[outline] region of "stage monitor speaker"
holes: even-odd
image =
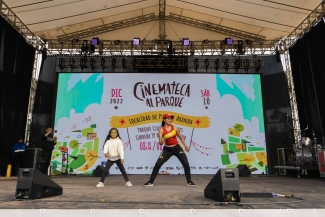
[[[98,165],[94,171],[93,170],[93,175],[96,177],[101,177],[103,172],[104,172],[105,167],[101,165]],[[107,172],[106,176],[108,174]]]
[[[240,164],[237,166],[238,172],[240,177],[249,177],[251,175],[251,171],[249,169],[246,164]]]
[[[36,199],[54,196],[62,195],[63,191],[62,187],[57,184],[53,181],[46,175],[42,173],[38,170],[33,168],[20,168],[18,173],[16,191],[16,198],[23,199]]]
[[[240,198],[239,177],[238,170],[239,169],[236,168],[232,169],[219,169],[219,170],[206,187],[204,191],[204,196],[207,198],[220,202],[240,202]]]

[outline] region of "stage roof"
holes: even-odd
[[[159,16],[159,4],[166,1],[165,12],[166,19],[165,26],[166,39],[173,40],[178,40],[182,38],[187,37],[193,40],[202,40],[206,39],[215,40],[220,40],[230,36],[222,33],[195,27],[170,20],[167,19],[171,14],[232,28],[236,30],[244,31],[258,35],[264,36],[266,40],[277,40],[282,36],[286,36],[296,27],[320,4],[321,0],[217,0],[165,0],[118,0],[113,1],[109,0],[3,0],[28,27],[34,34],[45,39],[55,39],[59,36],[114,22],[121,21],[146,15],[154,14],[156,18]],[[143,39],[153,40],[159,38],[159,21],[156,19],[141,24],[115,30],[108,32],[85,37],[84,39],[98,37],[107,40],[127,40],[136,37]]]

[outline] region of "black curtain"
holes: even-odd
[[[322,132],[324,128],[325,118],[324,113],[325,105],[324,103],[325,97],[325,43],[324,39],[325,33],[325,25],[322,20],[300,39],[296,43],[296,44],[289,49],[294,83],[297,102],[300,125],[302,132],[302,136],[306,136],[312,139],[317,138],[317,143],[322,143],[324,148],[324,137]]]
[[[53,128],[54,122],[55,105],[56,91],[56,80],[57,76],[56,71],[56,57],[47,57],[43,56],[43,60],[38,81],[37,89],[34,106],[33,112],[33,116],[31,125],[30,130],[30,144],[34,147],[41,148],[41,135],[45,133],[46,128],[50,127]]]
[[[10,25],[0,16],[0,82],[1,86],[0,89],[1,99],[0,122],[0,174],[5,176],[7,165],[14,162],[11,156],[11,150],[14,143],[18,142],[18,137],[20,136],[24,137],[27,117],[31,80],[32,76],[35,51],[34,47],[28,44],[22,36]]]
[[[278,165],[278,161],[277,148],[284,148],[288,147],[294,143],[294,138],[293,133],[291,113],[290,102],[287,85],[287,81],[283,69],[281,62],[277,61],[276,56],[264,57],[265,66],[262,70],[263,75],[262,80],[263,99],[265,115],[265,122],[267,147],[268,163],[269,174],[274,174],[278,171],[274,169],[274,165]]]

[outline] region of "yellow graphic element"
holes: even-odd
[[[228,135],[237,136],[235,137],[240,137],[240,132],[239,132],[232,128],[228,128]]]
[[[243,144],[236,144],[236,150],[243,150],[244,148],[243,149]]]
[[[146,112],[138,114],[126,116],[112,116],[110,120],[109,125],[112,127],[122,128],[126,128],[133,127],[146,124],[155,123],[161,123],[164,114],[168,113],[174,115],[174,119],[172,123],[176,125],[178,125],[193,128],[207,128],[211,125],[210,118],[206,116],[194,116],[186,115],[169,111],[149,111],[151,112]]]
[[[255,154],[257,159],[260,163],[261,160],[263,162],[263,166],[269,165],[267,163],[267,156],[265,152],[256,152]]]
[[[85,157],[86,161],[86,165],[85,165],[82,167],[78,168],[79,171],[83,171],[87,170],[87,169],[92,167],[96,162],[98,158],[98,154],[97,151],[91,150],[90,150],[86,152]]]
[[[172,137],[176,135],[176,131],[174,130],[172,130],[172,131],[165,135],[164,134],[164,139],[167,140],[167,139]]]
[[[248,162],[246,163],[250,163],[254,161],[255,161],[255,157],[251,155],[247,155],[243,157],[243,161]]]

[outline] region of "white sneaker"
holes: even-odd
[[[127,181],[125,186],[130,187],[132,187],[132,184],[129,180],[128,183]]]
[[[95,186],[98,187],[104,187],[104,183],[100,182]]]

